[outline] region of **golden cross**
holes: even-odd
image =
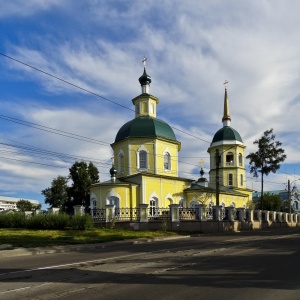
[[[142,61],[142,62],[144,66],[145,67],[146,67],[146,63],[147,59],[145,56]]]
[[[228,82],[229,81],[225,80],[224,84],[225,86],[226,91],[228,87]]]

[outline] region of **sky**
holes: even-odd
[[[286,189],[288,180],[294,185],[300,177],[300,103],[299,98],[300,66],[299,1],[263,0],[150,0],[146,1],[134,0],[12,0],[1,3],[0,22],[0,195],[39,200],[44,206],[44,197],[41,193],[58,175],[67,176],[72,163],[79,160],[91,161],[98,167],[101,181],[108,180],[112,154],[110,145],[123,124],[134,118],[132,99],[142,93],[138,79],[143,73],[142,59],[147,56],[147,72],[152,78],[150,93],[159,98],[157,117],[167,122],[173,129],[182,146],[179,155],[181,177],[199,179],[199,161],[204,159],[204,170],[208,179],[209,163],[208,148],[216,131],[222,127],[224,92],[224,81],[228,80],[228,92],[231,120],[231,126],[239,132],[246,147],[245,155],[257,150],[253,142],[262,136],[263,132],[272,128],[285,151],[287,158],[278,171],[265,178],[264,190]],[[260,191],[260,178],[256,179],[249,172],[249,163],[246,159],[248,188]]]

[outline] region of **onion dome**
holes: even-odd
[[[124,124],[119,130],[117,134],[115,139],[115,143],[128,138],[142,138],[146,137],[161,138],[177,142],[176,137],[171,127],[165,122],[157,118],[152,117],[148,116],[140,116]]]
[[[113,164],[110,170],[110,174],[112,178],[115,177],[116,177],[117,171],[117,170]]]
[[[242,139],[239,133],[233,128],[229,126],[224,126],[226,127],[223,127],[216,132],[213,138],[212,143],[223,141],[238,141],[242,143],[243,143]]]
[[[142,76],[139,79],[139,83],[140,81],[141,86],[146,85],[150,85],[151,81],[151,77],[146,73],[146,69],[144,66],[144,71]]]

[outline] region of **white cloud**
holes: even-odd
[[[241,135],[247,147],[246,154],[256,149],[252,143],[266,130],[272,128],[286,150],[289,163],[299,163],[298,152],[299,118],[298,89],[300,62],[298,51],[300,44],[298,11],[300,4],[293,2],[288,6],[281,1],[231,1],[187,1],[149,1],[146,6],[142,1],[118,2],[119,6],[109,1],[94,1],[85,5],[86,9],[81,12],[82,4],[77,2],[68,10],[68,22],[76,22],[76,33],[62,41],[53,32],[47,33],[47,39],[42,36],[31,36],[24,43],[15,44],[11,41],[9,51],[23,61],[82,87],[102,95],[132,109],[131,99],[140,93],[138,78],[142,73],[141,59],[145,54],[148,58],[148,73],[152,76],[151,93],[160,98],[158,117],[164,119],[174,126],[210,142],[214,134],[222,125],[224,88],[223,83],[225,79],[229,80],[229,96],[232,125]],[[38,99],[29,101],[23,116],[15,105],[14,110],[29,121],[106,141],[112,142],[118,129],[127,121],[134,117],[134,113],[99,99],[88,100],[85,105],[74,99],[74,108],[67,104],[63,107],[56,102],[44,107],[37,105]],[[73,154],[97,158],[109,161],[111,153],[110,147],[101,147],[27,129],[23,133],[31,144],[37,141],[44,147],[55,150],[59,144],[59,150]],[[51,78],[13,63],[11,71],[19,75],[21,67],[23,76],[41,84],[46,96],[57,95],[68,98],[81,94],[82,100],[86,93]],[[199,159],[204,157],[208,168],[208,155],[206,151],[210,144],[174,131],[182,144],[181,156],[194,157],[188,160],[192,165],[181,164],[182,174],[194,172]],[[49,9],[49,13],[53,13],[52,9],[59,2],[33,1],[39,10]],[[13,1],[6,9],[6,15],[19,13],[14,8],[19,2]],[[68,1],[63,1],[60,8],[65,14]],[[17,130],[14,135],[21,137],[21,132]],[[79,25],[84,29],[78,31]],[[28,11],[27,3],[24,12]],[[279,180],[284,180],[278,175]]]
[[[13,0],[9,1],[5,1],[5,4],[1,6],[0,14],[0,18],[7,17],[16,17],[20,16],[25,17],[33,15],[38,12],[47,10],[52,7],[60,3],[62,1],[58,0],[31,0],[27,1],[21,0]]]

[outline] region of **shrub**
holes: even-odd
[[[26,226],[26,227],[30,229],[45,229],[49,230],[60,229],[64,229],[67,227],[69,220],[69,216],[66,214],[48,214],[42,215],[44,214],[40,214],[27,219]]]
[[[70,229],[79,230],[83,230],[90,229],[94,227],[94,224],[91,216],[90,215],[78,216],[80,215],[75,215],[71,217],[69,221],[69,225]]]
[[[24,213],[16,212],[15,212],[13,213],[6,214],[2,213],[0,215],[0,228],[24,228],[25,226],[26,220],[25,215]]]

